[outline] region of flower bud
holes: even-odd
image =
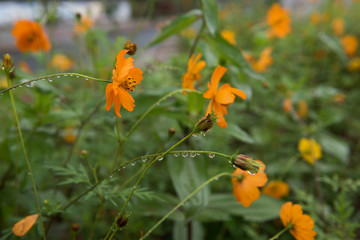
[[[125,45],[124,48],[126,50],[128,50],[127,54],[132,55],[134,55],[135,54],[137,50],[137,46],[135,42],[130,42],[130,40],[128,40]]]
[[[173,136],[175,133],[176,132],[174,128],[169,128],[168,132],[168,136],[169,138]]]
[[[13,63],[10,55],[9,54],[5,54],[3,58],[2,68],[3,70],[8,71],[13,67]]]
[[[120,228],[122,228],[126,226],[128,222],[128,216],[124,215],[123,216],[119,216],[121,217],[117,220],[117,226]]]
[[[87,150],[84,149],[80,151],[81,156],[85,158],[85,156],[86,158],[88,154]]]
[[[73,223],[72,225],[72,229],[75,233],[76,232],[79,230],[79,224],[77,223]]]
[[[198,123],[196,124],[195,128],[195,132],[197,133],[201,132],[205,133],[206,132],[212,128],[216,122],[216,116],[212,113],[210,113],[200,119]]]
[[[240,154],[236,156],[235,156],[232,161],[233,166],[234,166],[241,169],[242,170],[247,171],[253,174],[257,173],[260,169],[261,168],[261,164],[256,161],[252,158],[248,156]]]
[[[75,14],[75,18],[77,22],[80,22],[82,17],[81,13],[78,12]]]

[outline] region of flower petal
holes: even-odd
[[[112,83],[109,83],[106,88],[106,110],[109,111],[112,105],[114,100],[114,96]]]

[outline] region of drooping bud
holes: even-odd
[[[200,119],[196,125],[195,128],[195,133],[200,133],[200,132],[204,133],[211,129],[214,125],[216,122],[216,116],[212,113],[210,113]]]
[[[127,54],[132,55],[134,55],[135,54],[137,50],[137,46],[135,42],[130,42],[130,40],[129,40],[125,43],[124,50],[128,50]]]
[[[242,170],[247,171],[252,174],[256,174],[260,169],[263,166],[258,162],[256,161],[252,158],[246,155],[238,154],[240,155],[236,155],[232,160],[232,162],[233,166],[234,166],[241,169]]]

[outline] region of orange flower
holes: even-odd
[[[332,22],[332,27],[335,35],[340,36],[344,33],[344,23],[343,19],[339,18],[335,18]]]
[[[227,30],[223,30],[222,32],[221,30],[221,37],[225,39],[228,42],[233,45],[236,45],[235,33],[232,31]]]
[[[352,35],[345,35],[345,36],[341,38],[341,42],[344,52],[349,56],[354,56],[356,53],[358,46],[358,41],[356,37]]]
[[[26,73],[30,74],[32,71],[30,67],[27,62],[23,61],[19,61],[18,64],[19,69],[25,73]]]
[[[88,17],[84,16],[82,16],[76,23],[74,27],[74,29],[75,33],[79,34],[84,33],[90,28],[92,27],[94,23],[93,20]]]
[[[289,113],[291,111],[292,107],[292,99],[290,98],[286,98],[283,103],[283,109],[285,113]]]
[[[260,192],[258,188],[264,186],[268,180],[266,173],[264,172],[265,164],[260,161],[256,161],[262,165],[259,171],[255,174],[251,174],[247,171],[244,171],[239,168],[236,169],[233,174],[232,181],[233,189],[233,193],[237,201],[241,203],[245,207],[250,207],[251,203],[257,200],[260,196]]]
[[[51,47],[48,37],[43,28],[39,23],[33,21],[27,20],[18,20],[14,25],[12,29],[12,34],[16,40],[16,45],[18,49],[22,52],[30,51],[35,52],[42,50],[49,51]]]
[[[292,202],[286,202],[282,207],[280,211],[280,218],[284,226],[290,230],[290,233],[294,236],[296,240],[311,240],[315,239],[316,233],[316,232],[312,230],[314,227],[314,223],[313,219],[309,216],[303,213],[301,205],[295,204],[293,206]]]
[[[209,89],[203,94],[204,98],[211,99],[211,100],[207,108],[206,115],[210,113],[214,112],[217,117],[217,122],[218,126],[222,128],[226,128],[227,124],[224,117],[227,113],[226,107],[233,103],[235,100],[235,95],[236,95],[246,100],[246,94],[242,91],[232,87],[228,84],[224,84],[218,89],[219,82],[220,80],[227,70],[227,68],[219,65],[214,71],[211,78],[211,83],[208,82]]]
[[[52,57],[51,62],[51,66],[56,69],[61,71],[65,71],[71,69],[73,66],[73,61],[66,56],[62,54],[56,54]]]
[[[356,57],[351,60],[350,61],[347,66],[347,69],[351,72],[356,72],[360,70],[360,57]]]
[[[127,50],[121,50],[118,54],[115,69],[113,69],[113,76],[112,78],[113,82],[108,84],[106,88],[106,110],[109,111],[114,102],[114,110],[117,116],[121,117],[120,112],[121,105],[128,111],[133,111],[134,106],[134,100],[130,94],[136,87],[136,85],[140,83],[143,78],[142,76],[142,72],[139,68],[135,68],[132,57],[125,58],[124,56],[127,52]]]
[[[273,60],[271,56],[270,55],[272,51],[272,47],[267,47],[261,52],[259,60],[256,60],[251,54],[244,52],[243,53],[244,58],[248,61],[252,68],[257,72],[262,73],[260,72],[265,72],[269,66],[273,64]]]
[[[269,10],[268,9],[267,18],[267,22],[270,26],[271,28],[271,32],[276,36],[280,38],[283,38],[291,32],[291,25],[290,27],[291,20],[288,14],[287,10],[286,10],[279,5],[281,4],[276,3],[275,2]]]
[[[272,180],[274,181],[270,181],[262,190],[263,194],[271,196],[275,198],[279,199],[289,194],[289,186],[285,182],[277,180]]]
[[[200,80],[201,76],[200,71],[206,66],[206,62],[202,60],[203,61],[199,61],[200,57],[201,59],[202,54],[198,54],[195,58],[194,55],[192,55],[188,62],[188,67],[187,72],[183,77],[182,88],[185,89],[195,89],[194,86],[195,81],[196,81]],[[183,93],[186,94],[185,90]]]
[[[297,111],[298,116],[302,118],[307,118],[308,114],[308,106],[306,102],[307,101],[301,100],[297,103],[298,110]]]

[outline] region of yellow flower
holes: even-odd
[[[347,68],[350,72],[356,72],[360,70],[360,57],[355,57],[357,58],[354,58],[348,63]]]
[[[52,57],[51,62],[51,66],[56,69],[60,71],[65,71],[71,69],[73,66],[73,61],[69,59],[69,58],[62,54],[56,54]]]
[[[283,38],[291,32],[291,28],[290,23],[291,25],[291,20],[287,11],[283,8],[278,3],[274,3],[270,9],[268,10],[267,17],[267,22],[271,28],[271,30],[272,34],[280,38]]]
[[[358,46],[358,41],[356,37],[352,35],[345,35],[345,36],[341,38],[341,42],[344,52],[349,56],[354,56],[356,53]]]
[[[262,190],[263,194],[279,199],[289,194],[289,188],[288,184],[282,181],[276,180],[272,180],[274,181],[270,181]]]
[[[305,138],[301,138],[298,145],[298,149],[301,153],[304,160],[311,164],[314,164],[314,162],[322,157],[322,149],[321,147],[314,139],[310,138],[311,139]]]
[[[335,35],[339,36],[343,35],[344,31],[344,23],[343,19],[339,18],[335,18],[332,22],[332,27]]]
[[[252,68],[257,72],[261,73],[266,71],[268,67],[272,65],[273,64],[273,60],[271,56],[272,48],[273,47],[267,47],[261,52],[260,57],[257,61],[251,54],[244,52],[243,53],[244,58],[248,61]]]
[[[221,30],[221,35],[223,39],[224,39],[228,42],[233,45],[236,45],[235,33],[233,31],[227,30],[223,30],[222,32]]]

